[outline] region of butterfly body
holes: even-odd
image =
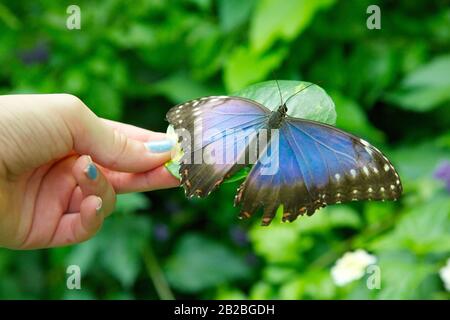
[[[287,116],[287,103],[282,103],[274,112],[255,101],[238,97],[220,96],[202,98],[175,106],[167,114],[167,119],[177,130],[185,130],[193,139],[179,138],[184,153],[181,162],[180,170],[181,182],[188,197],[194,196],[205,197],[228,178],[249,164],[253,165],[248,175],[237,191],[234,202],[241,207],[240,217],[248,218],[261,208],[264,210],[262,225],[268,225],[274,217],[278,207],[283,206],[283,221],[293,221],[300,215],[311,215],[318,209],[329,204],[360,200],[395,200],[401,195],[402,188],[399,176],[390,162],[380,151],[364,140],[331,126],[318,122]],[[225,154],[220,160],[227,159],[213,163],[193,161],[198,151],[205,153],[211,148]],[[261,146],[254,162],[249,161],[252,152],[251,145]],[[245,136],[246,131],[256,132],[250,136]],[[266,141],[260,144],[261,137],[266,137]],[[232,142],[227,144],[227,139]]]
[[[272,111],[270,118],[268,120],[268,128],[271,129],[276,129],[280,128],[287,113],[287,107],[284,103],[278,107],[276,111]]]

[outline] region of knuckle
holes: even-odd
[[[77,110],[83,107],[85,105],[84,104],[81,99],[76,96],[72,94],[62,93],[64,94],[60,94],[60,98],[64,103],[62,104],[66,106],[69,108],[77,109]]]
[[[113,139],[113,150],[116,150],[112,154],[111,162],[110,165],[112,169],[116,168],[123,157],[125,157],[128,149],[129,149],[129,140],[125,134],[120,132],[116,130],[114,130]]]
[[[57,103],[57,107],[58,109],[63,115],[76,116],[78,117],[88,110],[88,107],[84,104],[82,100],[76,96],[71,94],[64,93],[62,94],[58,94],[58,97],[59,103]]]

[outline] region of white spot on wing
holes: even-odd
[[[371,145],[366,141],[362,139],[360,139],[360,141],[363,145],[367,147]]]
[[[369,174],[370,174],[368,169],[365,165],[363,168],[363,173],[364,171],[365,175],[369,176]]]

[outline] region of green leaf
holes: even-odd
[[[288,52],[285,48],[273,50],[265,54],[261,54],[253,51],[247,47],[242,46],[235,49],[230,55],[224,69],[224,81],[228,91],[235,91],[241,89],[250,84],[261,80],[267,77],[275,68],[279,66]]]
[[[151,92],[159,94],[163,94],[173,102],[175,103],[179,103],[203,96],[213,95],[218,92],[210,87],[205,86],[197,82],[189,75],[184,72],[178,72],[152,85],[149,89]]]
[[[128,194],[122,194],[117,196],[117,201],[115,211],[125,213],[132,212],[140,210],[148,209],[150,205],[150,201],[144,194],[140,193],[130,193]]]
[[[252,49],[259,52],[268,49],[277,39],[282,39],[287,41],[292,39],[302,32],[308,26],[315,14],[319,9],[329,7],[335,0],[318,0],[314,1],[302,0],[286,0],[282,2],[275,0],[263,0],[259,2],[251,22],[250,33],[250,41]]]
[[[275,292],[274,288],[270,285],[262,281],[260,281],[253,285],[249,295],[249,299],[252,300],[259,300],[274,299],[276,293]]]
[[[391,251],[387,252],[384,252],[379,255],[379,265],[381,272],[382,281],[381,286],[381,290],[376,298],[380,299],[417,299],[421,298],[418,294],[418,288],[428,275],[435,271],[432,265],[418,261],[416,257],[404,251]]]
[[[405,79],[401,83],[399,89],[394,92],[387,95],[385,99],[405,109],[420,112],[429,111],[441,105],[450,100],[450,55],[444,55],[436,58],[429,63],[419,68],[407,75]]]
[[[302,81],[284,80],[278,81],[284,102],[294,94],[300,91],[300,93],[295,95],[288,103],[288,115],[294,117],[323,122],[329,124],[334,125],[336,121],[336,113],[333,101],[324,89],[315,84],[308,86],[312,83]],[[262,104],[271,110],[275,110],[281,104],[278,88],[275,81],[267,81],[252,85],[233,94],[235,96],[242,97],[254,100]]]
[[[433,86],[450,86],[450,55],[445,55],[434,58],[432,61],[409,74],[402,82],[402,85],[408,87]]]
[[[322,233],[333,228],[352,228],[356,229],[362,226],[362,222],[360,216],[359,217],[358,212],[349,206],[345,205],[334,206],[330,206],[311,216],[307,217],[302,217],[301,223],[299,223],[298,230],[302,233],[310,232],[311,233]]]
[[[229,287],[222,288],[221,286],[218,291],[214,298],[216,300],[242,300],[246,299],[246,296],[241,290],[233,288],[227,288]]]
[[[189,58],[193,67],[192,78],[199,80],[207,79],[219,71],[222,67],[225,56],[227,56],[230,43],[225,40],[218,26],[214,23],[206,21],[195,26],[195,27],[190,33],[186,40],[189,44],[189,51],[190,53]]]
[[[386,100],[405,109],[420,112],[424,112],[429,111],[449,100],[450,100],[450,86],[446,87],[424,87],[413,89],[409,89],[398,91],[394,93],[387,95]]]
[[[299,278],[304,280],[304,293],[306,298],[323,299],[329,299],[333,298],[336,290],[336,288],[331,277],[330,273],[324,270],[319,270],[321,271],[312,272],[302,275],[301,274]]]
[[[244,167],[231,177],[225,180],[224,183],[230,183],[242,180],[243,179],[247,176],[251,169],[250,167]]]
[[[75,247],[66,259],[66,265],[74,264],[79,266],[83,275],[88,275],[91,271],[98,270],[107,270],[113,277],[119,281],[124,288],[129,288],[134,282],[141,268],[141,253],[151,234],[151,221],[147,216],[128,215],[115,215],[105,221],[103,226],[98,235],[90,240]],[[138,208],[137,204],[133,207]]]
[[[303,257],[299,253],[305,251],[308,247],[310,242],[306,235],[319,234],[323,234],[327,231],[336,228],[352,228],[356,229],[362,226],[361,219],[356,211],[349,206],[342,205],[338,206],[331,206],[323,209],[311,216],[305,216],[299,217],[295,223],[284,223],[279,219],[274,219],[269,228],[262,228],[256,224],[251,230],[249,234],[252,243],[256,253],[272,263],[297,263],[302,262]],[[277,212],[276,217],[282,217],[281,206]],[[279,250],[281,244],[284,250]]]
[[[127,28],[123,29],[115,29],[111,30],[109,35],[111,40],[122,47],[127,49],[142,48],[148,49],[155,45],[156,41],[155,29],[153,26],[149,25],[139,22],[132,22]]]
[[[351,99],[337,92],[333,92],[331,96],[336,105],[336,112],[338,115],[336,122],[336,126],[342,129],[358,135],[372,142],[382,142],[384,137],[382,132],[372,126],[368,119],[366,114],[359,104]]]
[[[432,252],[446,252],[450,251],[450,199],[444,195],[433,197],[432,201],[413,207],[406,212],[393,231],[375,240],[372,245],[372,249],[379,250],[406,249],[421,255]]]
[[[80,244],[73,248],[73,249],[67,257],[66,260],[66,265],[75,265],[79,266],[83,273],[88,273],[94,263],[100,248],[98,240],[95,238]]]
[[[364,205],[364,214],[367,224],[372,226],[381,224],[383,221],[387,220],[395,214],[395,203],[389,202],[379,202],[373,201],[375,202],[366,202]]]
[[[93,293],[86,290],[66,290],[64,293],[63,300],[94,300],[97,298],[96,297]]]
[[[146,243],[149,239],[151,232],[151,224],[149,218],[145,216],[127,215],[125,216],[116,216],[115,219],[109,219],[105,222],[100,239],[101,245],[101,251],[100,260],[104,268],[110,272],[125,288],[129,288],[134,282],[141,268],[141,253],[144,248]]]
[[[297,224],[280,223],[279,219],[275,219],[272,223],[270,228],[261,228],[259,225],[252,228],[249,235],[256,253],[272,263],[276,263],[299,262],[302,257],[297,253],[301,251],[300,235]],[[277,212],[276,216],[280,217],[282,214],[282,208],[280,207]],[[280,250],[281,245],[283,249]]]
[[[263,277],[265,281],[273,284],[282,284],[287,282],[291,280],[295,275],[295,269],[288,267],[276,265],[269,265],[264,269],[263,273]]]
[[[406,145],[398,148],[395,150],[389,153],[389,157],[398,168],[401,178],[408,178],[408,181],[414,182],[424,177],[431,177],[438,164],[450,157],[450,149],[441,148],[432,141],[429,141],[425,143]]]
[[[165,163],[165,166],[168,171],[176,178],[180,180],[181,180],[181,177],[179,173],[180,165],[180,163],[172,159]]]
[[[219,21],[222,29],[227,32],[232,30],[238,27],[245,22],[248,18],[256,2],[255,0],[248,0],[244,1],[238,0],[219,0],[218,3]]]
[[[1,4],[0,5],[0,21],[6,25],[7,27],[15,30],[19,28],[21,25],[21,20],[12,12],[10,10],[7,5]]]
[[[244,263],[242,258],[238,256],[228,248],[222,244],[200,235],[196,234],[187,234],[179,241],[174,253],[169,259],[166,266],[167,277],[169,281],[173,286],[181,291],[194,293],[209,288],[217,286],[221,284],[240,279],[244,279],[250,275],[250,268]]]
[[[285,300],[297,300],[301,298],[303,296],[304,292],[304,286],[305,288],[304,281],[300,278],[296,278],[292,279],[289,279],[289,281],[287,281],[281,286],[279,291],[280,299]]]

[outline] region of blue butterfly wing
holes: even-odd
[[[308,120],[287,117],[279,131],[278,144],[272,139],[270,145],[271,152],[263,153],[250,172],[246,180],[239,189],[235,200],[235,204],[242,204],[241,217],[247,218],[260,208],[264,207],[263,224],[267,226],[273,218],[278,207],[283,204],[283,220],[293,221],[300,215],[306,214],[311,215],[319,208],[330,204],[360,200],[395,200],[401,195],[402,187],[398,174],[387,158],[377,149],[364,140],[331,126]],[[278,169],[271,173],[268,169],[278,161]]]
[[[247,164],[245,160],[249,139],[256,139],[251,134],[264,126],[270,113],[268,109],[254,101],[238,97],[220,96],[212,96],[194,100],[175,106],[167,112],[167,120],[177,129],[181,131],[181,147],[184,153],[181,162],[180,170],[181,182],[188,197],[195,195],[202,197],[206,196],[222,183],[224,179],[234,174]],[[211,160],[207,156],[211,154]]]

